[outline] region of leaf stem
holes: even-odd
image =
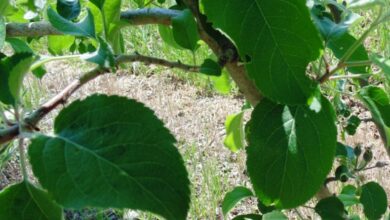
[[[371,76],[370,74],[352,74],[354,75],[350,74],[352,75],[338,75],[329,77],[329,80],[333,80],[346,79],[361,78],[367,78]]]
[[[19,138],[18,148],[20,157],[19,159],[23,177],[24,180],[28,180],[28,176],[26,163],[26,159],[24,145],[24,138]]]
[[[63,60],[66,59],[76,59],[81,57],[81,55],[64,55],[66,56],[61,56],[47,57],[43,57],[37,61],[31,66],[30,70],[34,70],[44,64],[53,61]]]
[[[372,24],[354,43],[347,51],[339,60],[338,64],[333,69],[322,76],[319,80],[320,84],[325,82],[335,73],[341,69],[342,69],[348,66],[354,65],[354,62],[348,62],[348,61],[354,53],[364,41],[373,30],[377,28],[377,26],[383,22],[382,15],[383,10],[384,9],[380,8],[379,14],[376,19]],[[362,66],[361,63],[358,63],[359,66]]]

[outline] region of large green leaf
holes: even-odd
[[[390,152],[390,99],[387,93],[382,89],[378,87],[371,86],[363,88],[360,92],[359,95],[362,101],[363,101],[370,111],[373,119],[381,135],[388,152]]]
[[[320,200],[315,207],[315,211],[321,216],[321,219],[326,220],[346,220],[347,218],[345,210],[344,205],[338,198],[333,196],[334,197],[330,197]]]
[[[261,102],[255,109],[252,114],[252,118],[247,127],[249,146],[247,150],[248,157],[247,164],[249,175],[256,193],[260,200],[266,205],[275,205],[279,208],[291,208],[299,206],[309,200],[319,190],[331,168],[336,149],[336,138],[337,130],[335,124],[335,114],[329,101],[322,97],[321,100],[322,109],[317,113],[311,110],[306,106],[290,106],[278,105],[266,99]]]
[[[222,210],[224,215],[226,216],[227,213],[232,209],[233,209],[236,204],[245,198],[253,196],[253,195],[252,191],[245,187],[242,187],[241,186],[234,188],[234,189],[226,194],[223,201],[222,206]]]
[[[47,11],[48,18],[50,22],[53,26],[55,28],[59,31],[65,34],[76,36],[87,37],[95,38],[95,32],[94,19],[92,14],[90,10],[88,10],[87,16],[79,22],[78,23],[74,23],[64,18],[56,12],[50,7],[49,7]]]
[[[387,209],[387,205],[388,205],[386,192],[384,190],[378,183],[374,182],[370,182],[362,186],[361,193],[360,201],[362,204],[364,208],[364,213],[368,219],[380,219]]]
[[[309,62],[316,59],[319,55],[322,48],[322,44],[318,32],[312,23],[305,0],[275,0],[271,1],[251,0],[212,0],[207,1],[203,0],[204,9],[210,21],[213,22],[214,27],[222,29],[235,43],[239,50],[241,57],[245,58],[247,71],[249,75],[255,82],[257,86],[265,96],[278,103],[293,104],[304,104],[316,88],[316,82],[310,79],[306,75],[306,68]]]
[[[81,7],[80,0],[57,0],[57,10],[60,15],[68,20],[72,20],[78,17],[81,11]]]
[[[6,36],[6,28],[4,19],[0,16],[0,51],[1,51],[4,45],[5,40]]]
[[[1,219],[18,220],[30,220],[34,219],[45,220],[62,220],[63,218],[62,209],[56,204],[52,201],[49,195],[45,192],[37,188],[28,182],[22,182],[17,184],[10,186],[3,190],[0,194],[0,215]]]
[[[144,210],[158,214],[168,219],[185,219],[189,206],[189,180],[181,157],[174,145],[175,139],[151,110],[140,103],[123,97],[99,95],[94,95],[82,101],[76,101],[62,111],[55,120],[55,136],[50,137],[41,135],[33,139],[29,151],[33,172],[38,178],[43,187],[47,189],[57,202],[67,208],[100,207],[126,208]]]
[[[178,15],[173,18],[172,19],[172,28],[174,40],[182,47],[187,49],[193,51],[197,50],[199,46],[198,42],[200,39],[198,32],[197,25],[195,20],[190,10],[189,9],[185,9]]]
[[[6,104],[11,105],[15,104],[19,99],[19,93],[22,86],[23,80],[25,75],[29,70],[31,66],[35,59],[31,53],[19,53],[9,57],[5,58],[0,61],[0,69],[2,70],[0,73],[0,101]]]

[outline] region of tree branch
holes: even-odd
[[[137,62],[141,62],[147,65],[155,64],[156,65],[163,66],[171,68],[176,68],[181,69],[185,71],[192,72],[200,72],[200,68],[199,66],[195,66],[184,64],[179,61],[177,62],[173,62],[158,58],[151,57],[138,54],[139,53],[135,53],[132,55],[122,55],[117,58],[117,62],[120,63]]]
[[[20,132],[25,130],[28,131],[37,130],[36,125],[49,113],[54,109],[60,105],[66,103],[71,95],[75,93],[77,90],[90,81],[110,71],[108,69],[99,67],[82,75],[80,78],[74,81],[58,94],[51,99],[29,115],[19,124],[12,125],[12,126],[4,129],[0,129],[0,144],[6,143],[14,139],[19,136]],[[187,65],[179,62],[172,62],[157,58],[144,56],[136,53],[132,55],[121,55],[116,58],[116,65],[123,63],[136,62],[140,62],[146,64],[146,65],[153,64],[164,66],[172,68],[178,68],[186,71],[195,72],[199,72],[200,67]]]
[[[180,11],[168,9],[156,8],[146,8],[142,9],[132,10],[125,11],[121,13],[121,21],[130,25],[143,25],[152,24],[171,25],[171,19],[176,16],[180,13]],[[6,37],[36,37],[54,35],[62,35],[62,33],[56,29],[47,21],[38,21],[40,22],[22,23],[10,23],[6,24]]]

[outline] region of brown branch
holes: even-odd
[[[146,9],[129,10],[121,13],[121,21],[130,25],[143,25],[152,24],[171,25],[171,19],[176,16],[180,13],[180,11],[168,9],[156,8],[144,8]],[[6,24],[6,37],[36,37],[54,35],[62,35],[62,33],[56,29],[47,21],[38,21],[40,22],[22,23],[10,23]]]
[[[135,53],[132,55],[122,55],[117,58],[117,62],[121,63],[136,62],[141,62],[147,65],[155,64],[156,65],[163,66],[171,68],[176,68],[181,69],[185,71],[192,72],[200,72],[200,68],[199,66],[195,66],[184,64],[179,61],[177,62],[173,62],[158,58],[151,57],[138,54],[139,53]]]
[[[0,129],[0,144],[4,144],[16,138],[20,134],[20,130],[25,130],[30,131],[37,130],[36,125],[49,113],[54,109],[60,105],[66,103],[70,96],[76,92],[80,88],[87,83],[92,80],[99,76],[109,72],[109,70],[104,68],[97,68],[93,70],[84,74],[78,79],[74,81],[58,94],[51,99],[29,115],[24,119],[22,123],[13,125],[13,126],[4,129]],[[200,67],[183,64],[179,62],[172,62],[157,58],[144,56],[137,53],[132,55],[122,55],[117,57],[116,62],[116,66],[122,63],[135,62],[139,62],[143,63],[147,65],[154,64],[172,68],[176,68],[191,72],[199,72]]]
[[[200,12],[198,0],[183,0],[186,4],[191,10],[198,22],[198,31],[202,40],[206,43],[219,58],[220,64],[226,67],[229,73],[239,88],[249,102],[254,106],[258,104],[262,98],[262,96],[253,82],[248,76],[246,70],[244,66],[239,64],[239,56],[236,48],[234,44],[227,37],[217,30],[212,27],[211,23],[207,23],[207,18]]]

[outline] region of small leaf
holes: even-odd
[[[47,11],[48,18],[50,22],[53,26],[55,28],[59,31],[65,34],[76,36],[85,37],[95,38],[94,18],[90,10],[86,11],[88,12],[86,17],[79,22],[78,23],[74,23],[70,21],[69,21],[58,14],[50,7],[49,7]]]
[[[343,203],[345,207],[347,207],[359,204],[360,202],[356,195],[356,187],[351,185],[348,185],[344,187],[341,192],[339,196],[338,194],[338,197],[342,203]]]
[[[315,210],[321,217],[321,219],[326,220],[345,220],[348,218],[347,217],[343,203],[336,197],[332,196],[321,200],[316,204]]]
[[[236,152],[244,147],[245,143],[244,138],[244,131],[243,120],[244,112],[239,112],[241,113],[230,115],[228,116],[225,122],[226,136],[224,140],[224,144],[227,148],[233,152]]]
[[[63,219],[62,209],[56,204],[52,200],[47,193],[37,188],[28,182],[22,182],[17,184],[9,186],[3,190],[0,194],[0,213],[1,219],[24,220],[40,219],[43,220],[59,220]]]
[[[246,198],[249,197],[253,196],[253,195],[252,191],[245,187],[240,187],[242,186],[234,188],[232,191],[231,191],[226,194],[224,199],[222,203],[222,209],[224,216],[226,216],[228,212],[232,210],[237,203]]]
[[[352,36],[347,33],[338,38],[332,38],[327,44],[327,45],[333,52],[336,57],[340,59],[357,40]],[[369,58],[366,50],[362,44],[361,44],[355,51],[347,61],[360,61],[369,60]],[[365,65],[367,66],[351,67],[347,67],[347,70],[352,73],[361,74],[367,73],[367,71],[369,67],[369,65]]]
[[[362,186],[361,191],[360,202],[362,203],[364,210],[363,208],[364,213],[368,219],[380,219],[385,212],[386,212],[388,203],[387,202],[387,196],[385,191],[384,190],[378,183],[374,182],[370,182]]]
[[[356,157],[354,153],[354,149],[351,147],[343,144],[339,142],[337,143],[336,152],[336,157],[341,158],[343,158],[351,160],[351,161],[355,159]]]
[[[6,36],[6,28],[4,19],[0,16],[0,51],[1,51],[4,45],[5,40]]]
[[[304,203],[314,196],[322,185],[327,175],[331,169],[336,149],[336,138],[337,130],[335,125],[334,112],[328,100],[324,96],[321,100],[321,111],[317,113],[309,109],[306,105],[292,106],[278,105],[266,99],[262,100],[252,113],[252,117],[247,126],[247,130],[249,145],[247,149],[247,166],[250,178],[257,196],[267,206],[274,205],[278,208],[294,208]]]
[[[167,219],[185,219],[189,208],[190,194],[188,177],[182,158],[174,145],[176,140],[149,108],[140,103],[123,97],[99,95],[94,95],[82,101],[76,101],[61,111],[54,121],[55,136],[39,135],[33,139],[29,149],[30,162],[34,173],[43,187],[50,193],[57,202],[66,208],[79,209],[88,207],[107,208],[126,208],[153,212]]]
[[[213,86],[217,92],[218,92],[225,95],[225,94],[229,94],[232,88],[232,85],[230,77],[227,71],[226,70],[222,70],[222,72],[221,76],[217,77],[215,76],[211,76],[210,78],[212,82]]]
[[[263,216],[262,220],[288,220],[288,219],[282,212],[278,211],[273,211],[271,212],[263,215]]]
[[[102,67],[107,68],[114,67],[115,65],[115,61],[112,49],[109,44],[99,37],[98,40],[99,38],[100,45],[97,51],[94,52],[89,54],[85,54],[80,58],[87,60],[87,61],[95,63]]]
[[[64,35],[62,36],[48,36],[48,48],[51,54],[56,55],[61,55],[71,47],[75,41],[75,37],[74,36]]]
[[[262,216],[258,214],[246,214],[244,215],[240,215],[233,218],[232,220],[262,220]]]
[[[172,19],[173,36],[176,42],[182,47],[188,49],[192,51],[196,51],[199,46],[198,42],[200,39],[198,32],[197,25],[195,20],[192,14],[189,9],[185,9],[178,15],[173,18]]]
[[[57,0],[57,10],[60,15],[64,18],[68,20],[72,20],[78,17],[81,11],[81,7],[80,0]]]
[[[19,99],[19,92],[22,86],[23,80],[25,75],[29,70],[31,66],[35,59],[32,54],[28,53],[20,53],[4,59],[0,61],[0,69],[3,70],[0,74],[0,90],[1,88],[0,97],[0,101],[5,104],[12,105],[16,104]]]
[[[33,70],[32,71],[33,75],[37,77],[38,79],[42,79],[43,77],[47,72],[45,68],[41,66],[39,66],[39,67]]]
[[[163,41],[170,46],[176,49],[185,49],[182,47],[178,44],[176,42],[173,35],[173,31],[171,27],[163,25],[158,25],[159,33]]]
[[[378,87],[370,86],[362,89],[359,94],[360,99],[361,99],[371,112],[374,121],[380,133],[386,148],[390,153],[390,99],[387,93],[382,89]]]
[[[371,58],[372,62],[378,66],[382,69],[387,80],[390,84],[390,59],[386,59],[377,55],[372,55]]]
[[[7,38],[6,41],[7,42],[10,44],[13,49],[15,53],[34,53],[33,51],[26,42],[20,39],[16,38]]]
[[[361,122],[360,118],[354,115],[350,117],[347,122],[347,126],[345,127],[345,131],[350,135],[355,135],[356,133],[357,128],[358,128],[361,123]]]
[[[221,67],[218,63],[211,59],[205,59],[203,64],[201,65],[200,70],[201,73],[211,76],[221,76],[222,72],[222,68]]]

